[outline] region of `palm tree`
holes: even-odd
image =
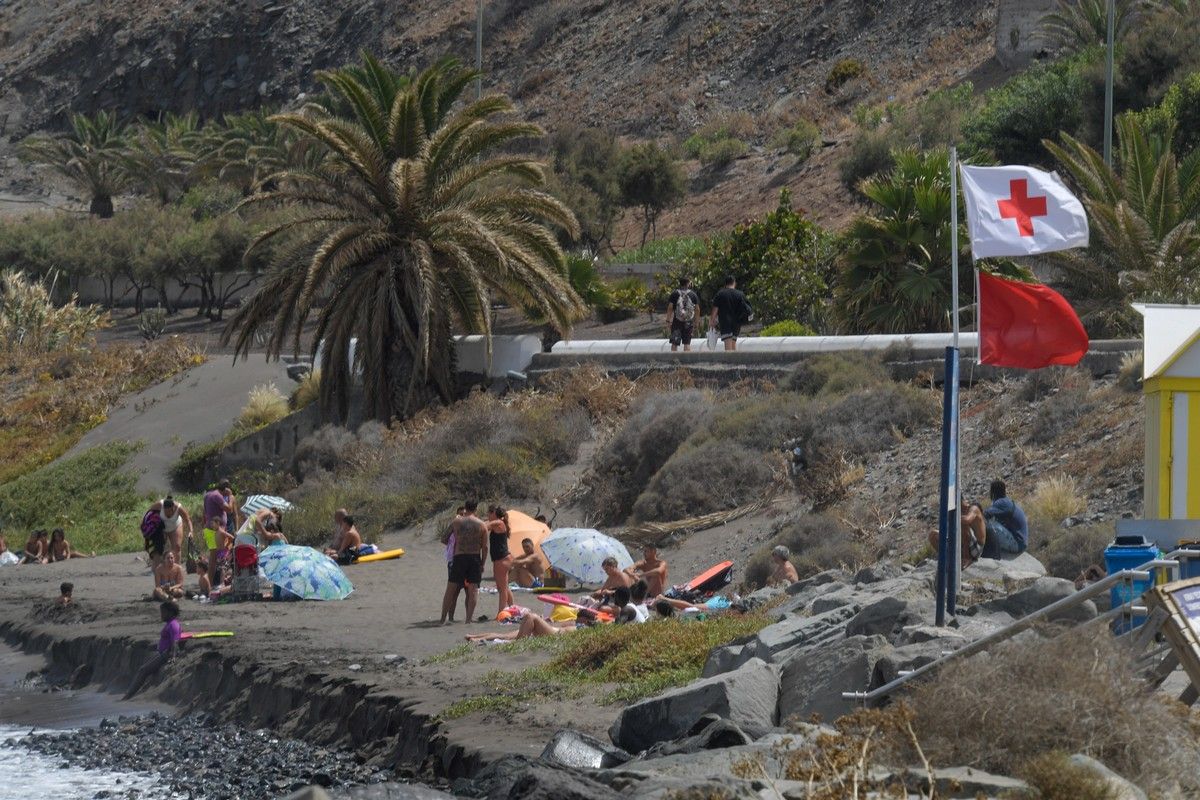
[[[936,331],[948,329],[951,304],[950,192],[948,155],[944,149],[921,153],[906,150],[895,154],[895,165],[890,172],[862,181],[859,189],[874,205],[872,211],[855,219],[845,233],[847,246],[838,283],[836,303],[844,327],[858,333],[876,332],[881,333]],[[969,270],[963,270],[961,287],[970,287]]]
[[[1053,46],[1074,52],[1105,43],[1107,38],[1108,0],[1057,0],[1054,9],[1042,17],[1040,24],[1042,37]],[[1121,42],[1130,30],[1134,19],[1140,11],[1154,8],[1160,5],[1156,0],[1115,0],[1114,17],[1114,41]]]
[[[578,232],[570,210],[543,190],[543,164],[499,149],[542,132],[537,126],[507,118],[514,108],[506,96],[492,95],[456,108],[456,103],[477,74],[453,60],[443,61],[410,78],[395,74],[369,56],[361,67],[317,73],[333,97],[325,111],[277,115],[273,120],[322,146],[329,154],[317,167],[280,170],[248,203],[280,206],[288,217],[262,233],[251,247],[278,240],[283,242],[270,273],[230,321],[224,339],[236,339],[236,352],[247,355],[259,327],[271,326],[267,353],[277,358],[289,337],[297,348],[304,323],[313,315],[317,321],[313,350],[323,356],[321,397],[322,407],[345,419],[353,373],[361,373],[365,416],[385,421],[409,414],[435,396],[448,399],[455,395],[451,327],[491,336],[490,300],[501,297],[516,309],[530,307],[562,331],[584,308],[566,280],[564,258],[552,226]]]
[[[1116,169],[1109,167],[1094,149],[1064,133],[1061,145],[1047,140],[1044,144],[1065,168],[1081,190],[1094,234],[1092,247],[1083,252],[1069,250],[1055,259],[1067,274],[1090,330],[1103,328],[1110,333],[1128,331],[1134,323],[1128,308],[1129,299],[1192,303],[1200,301],[1200,230],[1196,229],[1200,211],[1200,148],[1180,160],[1172,150],[1173,126],[1158,134],[1149,132],[1138,115],[1126,114],[1117,119],[1118,144]]]
[[[71,132],[57,136],[38,135],[29,137],[22,143],[21,154],[24,159],[57,172],[90,198],[89,213],[106,219],[113,215],[112,197],[126,187],[127,179],[121,161],[125,153],[125,137],[124,126],[118,122],[115,112],[101,112],[92,117],[80,114],[71,115]]]
[[[183,115],[167,113],[156,120],[145,120],[139,123],[129,137],[127,149],[120,161],[130,183],[166,205],[188,190],[195,164],[195,156],[189,150],[188,143],[198,129],[198,117],[193,111]]]
[[[189,138],[189,142],[196,155],[197,172],[200,176],[215,179],[236,187],[245,195],[252,193],[261,181],[274,174],[292,168],[311,168],[317,166],[324,155],[324,148],[316,141],[284,125],[269,112],[261,110],[225,115],[220,123],[209,125]]]

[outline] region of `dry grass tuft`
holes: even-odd
[[[1030,790],[1017,793],[1013,800],[1098,800],[1120,800],[1121,794],[1103,778],[1087,768],[1070,761],[1067,754],[1056,751],[1035,756],[1019,770],[1018,775],[1030,785]]]
[[[1087,503],[1075,478],[1069,475],[1060,473],[1047,476],[1039,480],[1032,494],[1027,500],[1026,509],[1031,518],[1050,523],[1057,524],[1069,517],[1076,516],[1086,510]]]
[[[963,764],[1002,774],[1013,774],[1036,758],[1050,751],[1079,752],[1092,756],[1153,794],[1171,790],[1178,780],[1183,797],[1200,794],[1200,729],[1195,715],[1181,705],[1151,691],[1136,675],[1131,653],[1122,643],[1093,629],[1066,633],[1055,638],[1013,641],[986,654],[946,666],[932,681],[916,687],[911,698],[916,712],[915,729],[930,758],[941,764]]]
[[[320,369],[314,369],[304,375],[292,393],[290,399],[290,405],[293,410],[302,409],[319,400],[321,376]]]
[[[1134,393],[1141,391],[1144,365],[1144,359],[1142,353],[1126,353],[1122,358],[1119,368],[1117,384],[1123,390]]]
[[[288,415],[289,411],[288,400],[274,383],[256,386],[249,391],[247,404],[243,407],[237,422],[238,427],[248,430],[255,430],[277,421]]]

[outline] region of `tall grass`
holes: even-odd
[[[289,411],[288,400],[274,383],[254,386],[248,393],[248,400],[241,412],[237,421],[237,426],[248,431],[252,431],[273,423],[288,415]]]
[[[618,264],[666,263],[671,264],[685,264],[704,255],[707,247],[706,240],[700,237],[669,237],[651,241],[640,247],[622,251],[613,257],[609,263]]]
[[[1038,481],[1032,494],[1027,500],[1026,508],[1030,516],[1034,519],[1056,524],[1067,518],[1081,514],[1086,508],[1086,499],[1083,495],[1075,478],[1069,475],[1059,473],[1045,477]]]

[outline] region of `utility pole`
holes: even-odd
[[[482,48],[483,26],[483,0],[477,0],[476,41],[476,70],[480,73],[476,80],[477,100],[481,98],[482,92]],[[1110,27],[1111,25],[1111,10],[1110,12]]]
[[[1103,156],[1106,166],[1112,167],[1113,105],[1114,57],[1115,22],[1115,0],[1107,0],[1107,25],[1106,70],[1104,127],[1103,144]]]

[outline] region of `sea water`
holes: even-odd
[[[22,745],[21,740],[32,730],[0,723],[0,800],[92,800],[97,797],[132,798],[139,800],[164,800],[172,795],[157,784],[152,775],[62,766],[62,759],[33,752]],[[38,733],[46,731],[34,729]]]

